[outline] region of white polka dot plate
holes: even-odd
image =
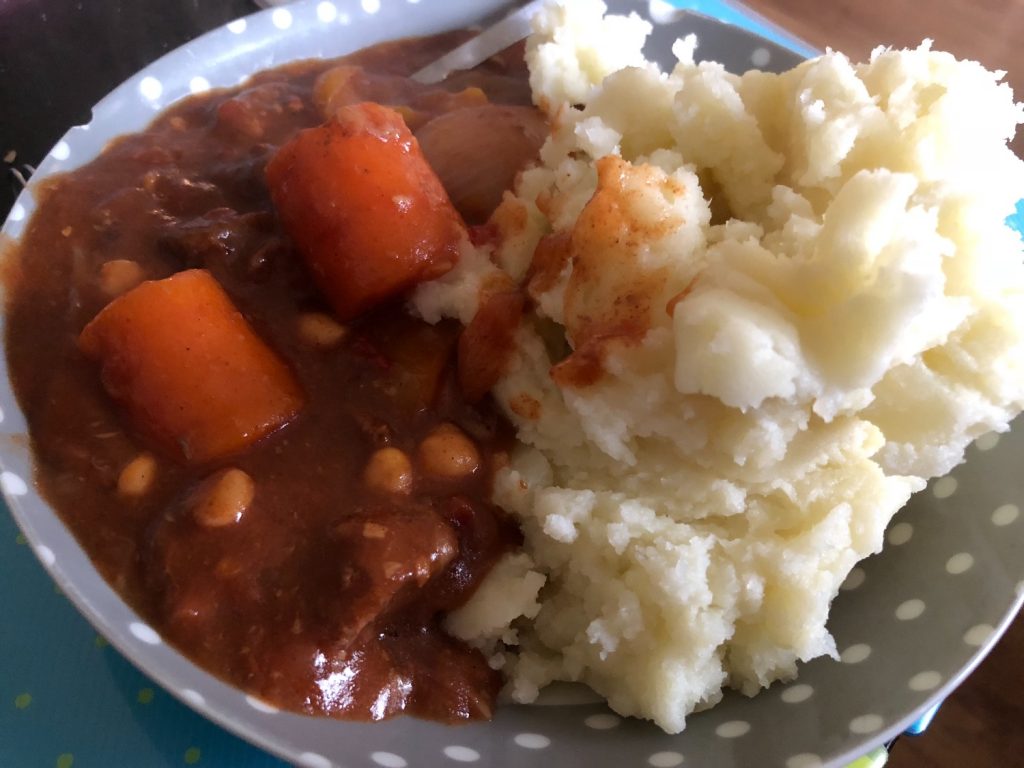
[[[835,602],[829,625],[836,639],[841,660],[820,659],[803,667],[797,682],[774,686],[751,700],[732,693],[715,709],[693,716],[684,735],[668,736],[649,724],[617,717],[584,690],[554,686],[537,706],[502,706],[493,722],[453,727],[406,718],[375,724],[346,723],[285,713],[212,678],[175,652],[102,581],[67,530],[32,487],[24,420],[4,374],[0,390],[0,487],[38,558],[77,607],[121,652],[183,702],[234,732],[296,764],[307,768],[483,765],[708,766],[723,768],[760,765],[793,768],[843,765],[904,728],[960,682],[996,640],[1018,608],[1024,591],[1024,477],[1017,468],[1024,451],[1024,430],[983,438],[968,452],[968,461],[915,497],[888,532],[886,551],[854,569]],[[468,3],[403,0],[305,0],[232,22],[165,56],[120,86],[94,107],[91,123],[71,129],[53,148],[6,221],[3,234],[17,240],[33,210],[32,189],[40,178],[87,163],[114,135],[143,128],[159,109],[189,94],[237,83],[255,71],[298,58],[345,53],[385,39],[440,31],[475,23],[504,4],[499,0]],[[752,66],[788,68],[800,57],[732,26],[704,20],[680,22],[666,2],[623,3],[610,5],[644,11],[657,23],[647,53],[667,61],[672,40],[699,24],[700,57],[718,59],[734,70]],[[690,6],[740,22],[742,15],[722,2],[690,2]]]

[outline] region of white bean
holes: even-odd
[[[221,527],[239,522],[248,510],[255,496],[255,483],[247,473],[237,468],[231,468],[208,479],[199,490],[193,510],[194,520],[206,527]]]

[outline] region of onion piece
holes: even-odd
[[[512,187],[517,173],[535,158],[548,133],[548,127],[540,112],[533,107],[486,105],[455,110],[436,117],[418,130],[416,135],[424,155],[442,182],[455,207],[469,223],[481,223],[487,219],[500,202],[504,191]]]

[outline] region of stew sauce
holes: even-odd
[[[352,101],[377,101],[397,108],[413,131],[458,108],[530,103],[520,53],[506,54],[437,88],[418,86],[404,77],[460,40],[457,33],[376,46],[338,61],[298,63],[257,75],[239,88],[193,97],[163,113],[145,132],[117,139],[94,163],[44,183],[39,207],[17,252],[7,254],[9,298],[6,346],[13,385],[29,423],[38,468],[35,480],[107,580],[170,642],[206,669],[279,707],[346,718],[378,719],[405,712],[448,722],[490,717],[501,678],[478,652],[445,635],[440,623],[445,613],[462,604],[499,557],[521,542],[516,524],[489,502],[491,476],[511,442],[510,430],[487,402],[467,404],[455,370],[460,327],[426,324],[407,315],[400,300],[341,323],[332,312],[275,215],[265,179],[267,162],[287,139]],[[213,276],[258,337],[284,362],[305,400],[292,421],[239,452],[209,460],[183,457],[139,429],[105,389],[96,362],[83,356],[78,336],[106,305],[138,283],[199,269]],[[471,223],[485,214],[478,202],[460,209]]]

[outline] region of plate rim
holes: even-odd
[[[128,642],[124,631],[113,623],[94,603],[63,570],[58,562],[42,555],[49,550],[31,517],[23,509],[18,497],[3,484],[0,489],[12,517],[30,545],[33,555],[79,613],[133,666],[190,709],[236,736],[284,760],[293,760],[309,754],[300,744],[289,744],[278,735],[256,728],[234,717],[229,709],[194,702],[175,682],[175,673],[162,663],[156,663],[143,652],[148,646]],[[998,624],[984,641],[944,683],[928,694],[926,700],[911,713],[860,740],[860,745],[834,754],[823,761],[824,768],[840,768],[904,732],[925,713],[949,696],[989,654],[1024,607],[1024,593],[1018,591]],[[58,146],[80,131],[87,131],[96,119],[105,115],[120,97],[132,94],[134,80],[181,58],[188,47],[226,35],[229,25],[243,19],[247,22],[271,18],[278,9],[272,7],[257,11],[203,33],[155,59],[114,87],[94,105],[89,123],[70,127],[54,146]],[[50,149],[27,185],[19,194],[3,225],[4,245],[20,240],[22,232],[10,236],[8,229],[13,220],[28,225],[36,204],[32,191],[37,184],[52,175],[75,169],[78,165],[60,166]],[[96,575],[105,592],[101,597],[119,602],[136,621],[148,626],[147,622],[112,588],[92,564],[88,555],[51,505],[33,488],[52,518],[65,530]],[[243,696],[246,692],[210,673],[169,644],[163,643],[170,652],[203,675],[207,681]],[[153,109],[151,120],[188,95],[184,94]],[[7,373],[8,366],[5,354],[0,366],[5,385],[16,403]],[[288,4],[288,8],[316,7],[318,0],[299,0]],[[360,0],[334,0],[333,5],[358,8]],[[30,448],[25,448],[29,461],[29,476],[34,472],[35,457]],[[21,204],[23,213],[22,220],[13,219],[13,212]],[[0,310],[0,328],[6,327],[6,312]],[[0,468],[8,470],[6,456],[0,456]],[[509,0],[491,0],[491,4],[506,4]],[[731,0],[719,0],[725,5],[738,6]],[[330,718],[316,718],[334,723],[343,724]],[[11,414],[4,414],[5,427]],[[686,738],[684,731],[673,738]],[[28,435],[27,425],[19,432]],[[18,416],[23,417],[18,402]]]

